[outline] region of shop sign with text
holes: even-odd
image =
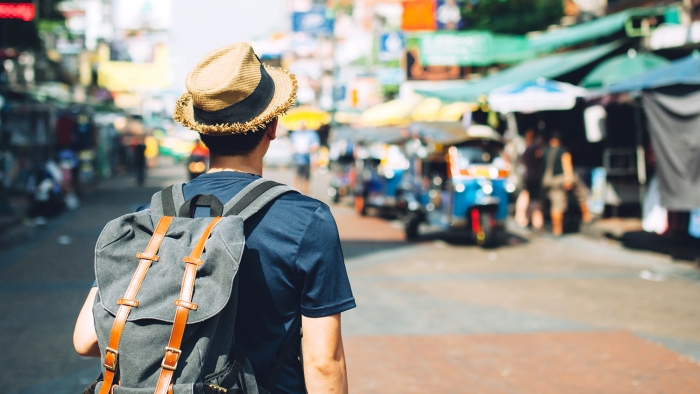
[[[292,30],[295,32],[300,32],[317,35],[331,35],[333,32],[334,20],[326,15],[326,9],[322,7],[318,7],[306,12],[294,12],[292,15]]]

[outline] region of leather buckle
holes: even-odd
[[[184,257],[182,261],[189,264],[192,264],[198,267],[202,265],[203,264],[203,260],[198,258],[194,258],[187,256],[188,257]]]
[[[154,262],[156,262],[159,260],[159,256],[158,256],[155,254],[139,252],[137,252],[136,256],[138,259],[145,260],[150,260]]]
[[[120,353],[116,350],[109,347],[105,347],[105,360],[104,365],[106,369],[112,372],[115,372],[118,361],[118,355]]]
[[[182,300],[179,299],[174,301],[174,305],[183,307],[190,310],[197,310],[198,306],[198,304],[193,303],[183,300]]]
[[[177,365],[182,351],[179,349],[165,346],[165,354],[163,360],[161,364],[162,368],[167,370],[174,371],[177,369]],[[174,362],[169,358],[169,354],[174,355]]]
[[[120,299],[117,300],[117,304],[120,305],[126,305],[132,307],[138,307],[139,303],[137,300],[120,298]]]

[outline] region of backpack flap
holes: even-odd
[[[158,260],[152,262],[137,296],[138,307],[132,308],[127,321],[151,319],[169,323],[174,322],[175,300],[179,299],[186,264],[182,259],[188,256],[212,219],[208,218],[174,218],[157,254]],[[95,264],[96,275],[99,286],[99,298],[104,309],[114,316],[119,308],[117,301],[124,296],[140,261],[135,254],[145,250],[155,228],[149,212],[143,211],[119,217],[106,226],[97,242]],[[231,295],[234,278],[238,270],[244,247],[243,219],[238,217],[228,217],[221,220],[214,229],[202,255],[203,264],[198,267],[194,295],[192,301],[198,307],[189,314],[188,324],[201,322],[219,313],[226,305]]]

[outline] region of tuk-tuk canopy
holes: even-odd
[[[417,136],[422,139],[427,140],[445,145],[453,145],[472,140],[489,140],[497,142],[502,142],[502,137],[495,130],[488,126],[484,125],[473,125],[466,129],[461,122],[417,122],[409,125],[408,129],[410,136]]]
[[[406,133],[401,131],[406,128],[396,127],[369,127],[367,128],[358,128],[355,137],[355,141],[369,143],[380,143],[391,144],[400,142],[405,139]]]
[[[427,98],[420,101],[407,101],[399,99],[379,104],[366,110],[359,118],[359,125],[366,127],[383,127],[404,126],[412,122],[419,121],[456,121],[460,119],[467,110],[473,111],[477,109],[479,104],[462,102],[456,102],[449,104],[443,104],[438,98]]]

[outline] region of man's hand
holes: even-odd
[[[317,318],[302,317],[303,337],[302,341],[303,367],[308,394],[324,393],[337,393],[344,394],[348,393],[347,377],[344,352],[342,340],[340,314]]]
[[[101,356],[94,324],[92,309],[97,292],[97,287],[93,287],[90,291],[82,308],[79,314],[74,331],[73,341],[75,349],[80,355],[88,357],[99,357]]]

